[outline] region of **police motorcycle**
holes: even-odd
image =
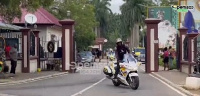
[[[109,66],[105,66],[103,70],[104,73],[108,79],[111,79],[115,87],[116,86],[122,85],[129,86],[134,90],[138,89],[139,85],[139,80],[138,69],[141,64],[141,62],[138,62],[134,57],[132,54],[125,54],[124,57],[124,59],[122,63],[120,63],[120,71],[117,77],[118,77],[117,80],[112,79],[113,75],[114,77],[115,71],[117,66],[116,63],[111,63],[111,65]]]
[[[114,61],[115,59],[115,53],[110,53],[109,55],[109,59],[110,61]]]

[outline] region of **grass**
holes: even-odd
[[[159,64],[160,66],[164,66],[163,59],[164,58],[159,58]],[[173,59],[173,67],[171,68],[176,69],[176,59]]]

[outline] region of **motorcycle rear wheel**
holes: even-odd
[[[121,83],[114,81],[116,80],[112,80],[112,81],[114,85],[115,86],[119,86],[120,84]]]
[[[131,77],[132,80],[133,81],[129,83],[131,88],[134,90],[137,90],[139,86],[139,77],[137,76],[133,76],[135,77]]]

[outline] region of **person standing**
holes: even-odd
[[[172,46],[169,46],[169,62],[170,70],[174,69],[173,68],[173,59],[174,59]]]
[[[15,74],[16,69],[17,65],[18,52],[17,51],[17,44],[14,44],[14,45],[11,49],[9,53],[10,58],[11,62],[11,71],[10,72],[11,74]]]
[[[163,59],[164,65],[164,71],[166,68],[167,67],[169,71],[169,63],[168,65],[169,61],[169,50],[168,52],[167,47],[165,47],[164,50],[163,58],[165,59]]]
[[[101,51],[98,49],[96,49],[96,53],[97,57],[99,60],[100,63],[101,61]]]
[[[5,49],[6,54],[6,58],[10,58],[9,53],[11,49],[11,47],[8,43]]]

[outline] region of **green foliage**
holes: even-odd
[[[108,28],[109,24],[108,26],[109,18],[110,14],[112,14],[112,12],[110,8],[108,7],[111,6],[110,2],[108,2],[112,0],[92,0],[92,2],[91,2],[95,7],[95,12],[96,20],[98,21],[100,29],[100,31],[102,35],[101,37],[105,37],[107,32],[108,32]]]
[[[159,64],[160,66],[164,66],[163,59],[164,58],[159,58]],[[176,69],[176,59],[173,59],[173,67],[171,68]]]
[[[3,19],[9,23],[11,23],[15,17],[20,18],[21,16],[21,8],[26,8],[27,10],[32,12],[39,8],[40,6],[47,7],[51,5],[54,0],[0,0],[0,15]]]
[[[174,0],[161,0],[161,6],[165,6],[178,5],[178,1]]]
[[[49,9],[57,18],[62,19],[68,18],[67,15],[67,11],[69,11],[71,12],[71,16],[70,16],[74,21],[75,19],[75,38],[77,45],[78,50],[83,50],[89,48],[87,47],[93,44],[95,39],[95,33],[93,32],[93,28],[98,25],[97,24],[95,16],[95,7],[91,4],[87,2],[90,0],[66,0],[62,3],[60,3],[56,2],[57,5],[56,8],[52,7],[50,7],[56,9],[56,11],[51,9]]]

